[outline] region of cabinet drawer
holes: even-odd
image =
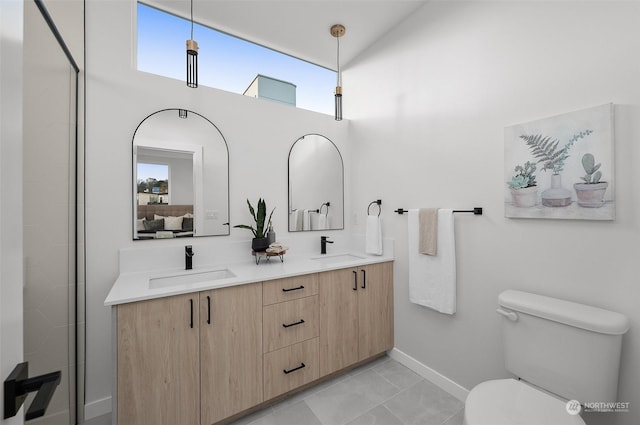
[[[268,305],[281,302],[310,296],[318,293],[318,277],[316,273],[305,275],[263,282],[263,301],[264,305]]]
[[[318,338],[314,338],[306,341],[283,348],[279,350],[268,353],[264,355],[264,391],[265,401],[284,393],[315,380],[319,378],[318,355]]]
[[[318,319],[319,315],[318,296],[313,296],[266,306],[263,307],[263,323],[264,353],[270,352],[292,344],[304,341],[319,336],[319,323]]]

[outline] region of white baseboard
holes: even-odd
[[[427,366],[410,356],[394,347],[393,349],[388,352],[389,357],[397,361],[410,369],[435,385],[454,396],[459,400],[464,403],[469,392],[469,390],[460,385],[443,375]]]
[[[111,413],[112,409],[112,397],[107,397],[105,398],[90,402],[85,404],[84,409],[84,417],[85,421],[91,419],[110,413]]]

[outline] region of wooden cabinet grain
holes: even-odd
[[[393,345],[393,262],[388,262],[242,285],[119,305],[116,309],[117,351],[117,420],[120,425],[208,425],[222,421],[278,396],[390,349]]]
[[[190,294],[119,305],[117,309],[118,333],[117,385],[118,397],[117,413],[119,425],[198,425],[200,421],[200,379],[198,343],[199,339],[199,324],[197,318],[198,294]]]
[[[172,425],[211,424],[261,403],[263,399],[262,326],[262,283],[255,283],[128,304],[118,305],[118,423],[122,425]]]
[[[393,347],[393,263],[387,262],[354,268],[331,271],[319,274],[320,320],[320,375],[324,376],[380,353]]]
[[[212,290],[200,293],[200,332],[201,396],[201,424],[209,425],[261,403],[263,399],[262,332],[262,284],[257,283]]]

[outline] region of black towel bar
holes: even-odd
[[[453,210],[453,213],[472,213],[475,215],[482,215],[483,213],[483,208],[481,207],[474,207],[473,210]],[[393,211],[397,213],[401,215],[402,215],[409,212],[407,209],[399,208]]]

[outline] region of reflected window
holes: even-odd
[[[170,204],[169,179],[169,164],[152,164],[139,162],[137,165],[137,197],[138,205],[155,205],[159,204],[166,205]]]

